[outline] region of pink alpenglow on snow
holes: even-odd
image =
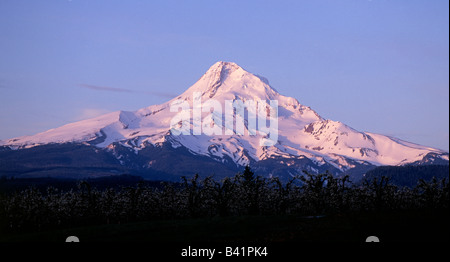
[[[422,160],[428,153],[434,153],[444,160],[448,160],[448,154],[438,149],[423,146],[379,134],[358,131],[340,122],[325,119],[309,107],[300,104],[297,99],[284,96],[271,87],[266,79],[251,73],[234,63],[228,62],[217,62],[193,85],[180,95],[162,104],[154,105],[131,112],[125,111],[114,112],[90,119],[72,123],[31,136],[26,136],[0,141],[0,146],[7,146],[12,149],[27,148],[45,144],[74,142],[94,144],[97,148],[107,148],[114,143],[119,143],[138,152],[149,144],[157,145],[168,141],[174,148],[183,146],[196,155],[212,156],[216,159],[230,158],[238,165],[245,165],[253,161],[279,157],[287,159],[291,158],[306,157],[318,165],[328,163],[343,171],[352,168],[352,162],[364,162],[376,165],[402,165]]]
[[[178,112],[180,108],[182,110],[174,116],[171,121],[171,134],[178,136],[179,134],[188,135],[201,135],[202,133],[209,136],[216,135],[232,135],[236,134],[241,136],[245,135],[245,108],[247,111],[248,135],[254,136],[258,132],[266,137],[260,138],[260,146],[272,146],[277,143],[278,135],[278,100],[270,100],[269,106],[264,100],[247,100],[244,102],[241,100],[224,100],[225,111],[223,116],[222,104],[218,100],[212,99],[202,102],[200,92],[194,92],[192,102],[193,100],[192,111],[189,103],[185,100],[176,100],[171,103],[170,112]],[[206,117],[202,119],[202,113],[209,113]],[[267,118],[269,118],[269,125],[267,128]],[[191,133],[191,125],[193,130]],[[222,122],[226,123],[223,126]]]

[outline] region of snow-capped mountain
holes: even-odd
[[[193,85],[179,96],[163,104],[150,106],[133,112],[119,111],[103,115],[98,117],[69,124],[34,135],[14,138],[0,142],[0,152],[9,152],[36,149],[44,146],[51,147],[70,144],[89,147],[96,152],[112,156],[108,163],[116,161],[115,165],[136,170],[156,170],[167,173],[176,173],[181,169],[180,164],[169,165],[183,154],[184,161],[206,161],[211,168],[210,173],[220,173],[224,168],[232,171],[248,164],[252,166],[256,171],[266,175],[293,175],[305,169],[314,172],[322,172],[328,170],[333,173],[354,172],[361,173],[376,166],[385,165],[403,165],[411,163],[421,163],[448,162],[448,153],[433,148],[422,146],[379,134],[358,131],[340,122],[324,119],[312,109],[299,103],[295,98],[283,96],[270,86],[267,79],[248,72],[236,64],[229,62],[217,62]],[[247,119],[239,119],[239,115],[233,115],[233,121],[243,120],[244,133],[235,132],[233,123],[209,108],[208,101],[216,101],[223,107],[228,102],[265,101],[268,120],[274,118],[271,112],[278,112],[276,144],[268,146],[261,144],[262,139],[268,139],[268,132],[256,132]],[[174,125],[173,119],[181,111],[170,109],[178,103],[189,106],[182,111],[190,117],[187,123],[180,122]],[[194,135],[194,130],[205,130],[208,126],[215,125],[221,133],[208,135],[204,132]],[[173,129],[185,124],[188,126],[189,134],[176,135]],[[260,108],[247,107],[247,116],[257,114]],[[200,128],[194,118],[196,113],[202,121]],[[278,108],[272,108],[269,101],[278,101]],[[194,173],[199,170],[185,170]],[[203,103],[198,106],[198,100]]]

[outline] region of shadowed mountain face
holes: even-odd
[[[232,175],[249,164],[258,175],[286,178],[299,174],[304,170],[314,173],[329,171],[336,175],[346,173],[357,179],[369,170],[382,165],[399,165],[448,164],[449,154],[437,149],[418,145],[394,138],[367,132],[360,132],[340,122],[324,119],[316,112],[294,98],[283,96],[270,86],[267,79],[248,72],[236,64],[228,62],[217,62],[192,86],[179,96],[163,104],[150,106],[133,112],[121,111],[106,114],[95,118],[72,123],[31,136],[18,137],[0,142],[0,175],[23,177],[56,176],[65,177],[85,177],[132,173],[151,179],[173,180],[182,175],[190,176],[198,172],[201,176],[214,175],[220,177]],[[184,127],[187,133],[178,135],[174,130]],[[275,138],[274,143],[268,145],[260,142]],[[231,117],[227,118],[226,112],[232,112]],[[265,120],[254,119],[263,115]]]

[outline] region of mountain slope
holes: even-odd
[[[168,155],[175,157],[177,149],[181,149],[195,157],[189,157],[191,162],[201,158],[223,165],[222,169],[231,172],[247,164],[254,166],[257,170],[267,175],[291,176],[299,173],[304,169],[314,172],[329,170],[333,173],[354,172],[360,174],[373,167],[383,165],[404,165],[410,163],[448,162],[448,153],[432,148],[373,133],[357,131],[340,122],[324,119],[312,109],[299,103],[295,98],[283,96],[270,86],[268,80],[248,72],[236,64],[228,62],[217,62],[193,85],[179,96],[163,104],[150,106],[133,112],[119,111],[100,116],[95,118],[72,123],[31,136],[26,136],[0,141],[0,146],[4,149],[22,150],[49,144],[81,143],[113,155],[118,165],[136,170],[154,169],[162,172],[173,173],[168,166],[160,162],[171,162],[168,157],[164,160],[148,153],[149,148],[168,147],[174,150]],[[264,111],[268,120],[277,120],[277,130],[276,143],[268,146],[261,143],[271,138],[274,129],[264,129],[252,124],[250,116],[254,116]],[[244,107],[253,101],[262,101],[266,103],[264,108],[246,106],[245,114],[239,115],[235,107],[231,121],[224,116],[227,101]],[[187,105],[181,113],[189,116],[188,120],[174,123],[173,119],[181,112],[175,105]],[[174,130],[181,127],[188,127],[189,134],[175,135]],[[205,134],[206,130],[215,130],[216,134]],[[244,126],[239,130],[237,124],[242,122]],[[270,101],[278,101],[276,108]],[[222,111],[217,111],[217,102]],[[202,133],[196,134],[196,130]]]

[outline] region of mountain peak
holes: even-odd
[[[212,86],[220,84],[227,78],[232,75],[238,74],[242,75],[246,73],[248,74],[248,72],[246,71],[238,65],[236,63],[230,62],[219,61],[210,67],[204,75],[203,78],[207,78],[209,81],[209,86]]]
[[[218,61],[218,62],[211,66],[207,72],[221,70],[219,71],[226,70],[229,72],[232,72],[240,69],[243,70],[240,66],[233,62],[222,61]]]
[[[269,82],[267,78],[254,74],[251,73],[246,70],[235,63],[233,62],[219,61],[212,65],[205,74],[205,75],[213,73],[214,75],[218,72],[220,72],[222,76],[222,77],[231,75],[232,74],[236,72],[242,74],[240,75],[249,74],[255,76],[261,80],[265,84],[269,85]]]
[[[192,92],[201,92],[203,97],[205,95],[209,98],[220,96],[225,97],[231,96],[231,98],[236,97],[251,99],[258,97],[263,100],[270,99],[274,99],[278,94],[278,92],[270,86],[267,80],[263,77],[251,73],[247,71],[234,62],[219,61],[212,65],[199,80],[199,81],[186,91],[183,96],[187,95],[190,96]]]

